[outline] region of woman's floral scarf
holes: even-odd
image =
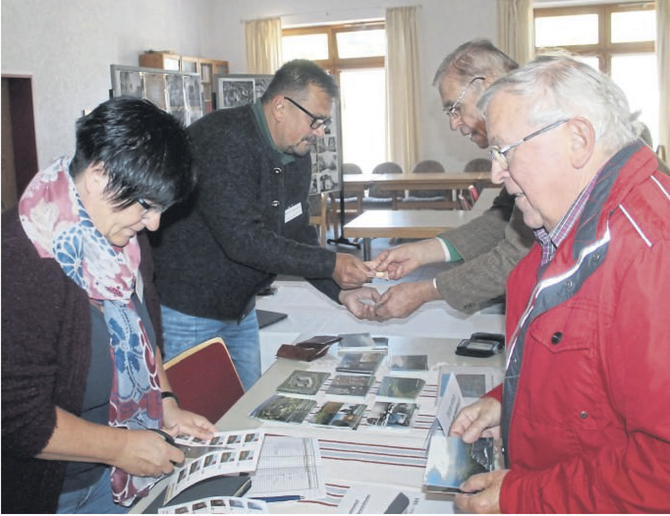
[[[133,429],[162,427],[163,418],[161,397],[154,352],[151,346],[144,326],[131,298],[136,288],[141,295],[140,248],[136,236],[123,248],[115,247],[95,228],[81,201],[69,172],[68,159],[62,158],[34,177],[19,201],[19,213],[22,226],[41,257],[55,259],[65,274],[87,293],[91,303],[102,311],[110,336],[110,353],[115,371],[110,399],[109,426]],[[116,467],[112,467],[111,478],[114,501],[129,506],[136,497],[145,496],[157,479],[131,475]]]

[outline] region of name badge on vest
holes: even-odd
[[[289,222],[303,213],[302,208],[302,203],[298,203],[292,206],[291,206],[285,210],[285,223]]]

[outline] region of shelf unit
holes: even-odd
[[[195,73],[199,73],[201,77],[201,91],[204,113],[210,113],[215,107],[213,104],[213,94],[215,91],[215,86],[213,82],[216,75],[223,75],[229,73],[229,61],[186,56],[180,55],[170,51],[149,51],[139,55],[139,67],[153,68],[186,72]]]

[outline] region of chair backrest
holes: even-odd
[[[482,158],[477,158],[470,161],[465,165],[464,172],[490,172],[492,167],[492,163],[490,159]]]
[[[435,160],[424,160],[417,162],[411,173],[445,172],[443,165],[439,162]],[[450,194],[445,190],[431,190],[409,189],[409,197],[422,199],[429,198],[441,198],[446,199]]]
[[[433,160],[422,160],[417,163],[414,167],[412,171],[414,173],[439,172],[446,172],[443,166],[440,162]]]
[[[206,417],[215,424],[237,401],[244,393],[244,389],[228,351],[221,338],[214,338],[195,346],[175,357],[164,364],[165,371],[172,390],[179,397],[180,407]]]
[[[400,165],[394,162],[387,161],[379,164],[374,167],[372,171],[373,174],[402,174],[403,171]],[[390,199],[393,195],[391,191],[384,190],[381,186],[373,184],[370,188],[368,193],[369,197]]]
[[[374,167],[372,171],[373,174],[385,174],[398,173],[402,175],[403,171],[400,165],[394,162],[389,161],[378,164]]]
[[[357,164],[351,163],[343,163],[343,174],[362,174],[362,170]]]

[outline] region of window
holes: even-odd
[[[656,29],[656,14],[654,2],[629,4],[611,4],[577,7],[535,9],[535,51],[560,48],[572,52],[582,61],[599,69],[610,76],[625,91],[632,112],[640,111],[639,119],[649,128],[654,144],[658,145],[659,125],[659,95],[655,49]]]
[[[357,163],[365,173],[371,171],[374,166],[386,160],[386,89],[385,62],[386,46],[385,25],[383,21],[284,29],[282,40],[283,59],[287,61],[298,58],[310,59],[316,62],[334,76],[340,88],[343,162]]]

